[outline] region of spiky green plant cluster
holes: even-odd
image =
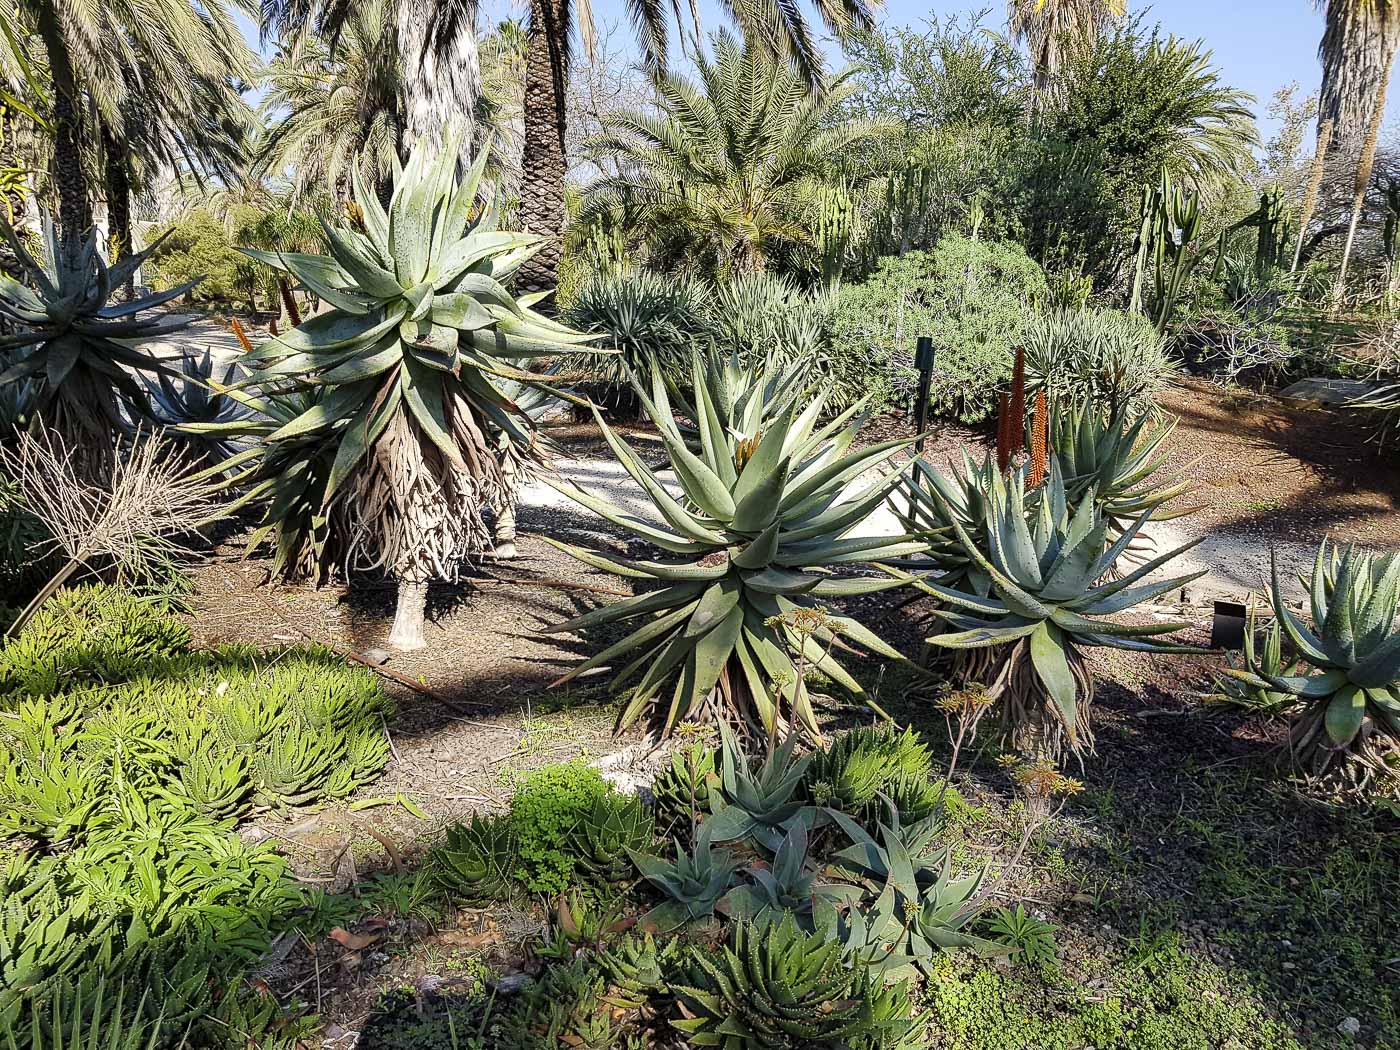
[[[1028,500],[1024,472],[990,478],[983,531],[971,532],[950,513],[952,531],[973,571],[958,585],[924,584],[922,588],[945,603],[936,613],[947,629],[927,641],[962,655],[964,678],[989,685],[989,694],[1001,702],[1003,725],[1018,748],[1054,756],[1067,747],[1076,754],[1093,747],[1089,718],[1094,686],[1081,654],[1084,647],[1103,646],[1156,653],[1201,651],[1181,644],[1157,639],[1186,625],[1173,623],[1127,624],[1108,618],[1196,580],[1204,571],[1148,583],[1139,582],[1195,544],[1169,551],[1112,580],[1104,579],[1154,511],[1149,508],[1110,542],[1110,523],[1089,492],[1071,512],[1059,469],[1052,469],[1045,485]]]
[[[634,851],[631,855],[639,873],[667,898],[643,917],[640,924],[644,930],[667,933],[687,923],[709,919],[735,880],[740,865],[731,851],[712,848],[708,825],[702,825],[696,835],[693,851],[688,854],[680,842],[676,843],[675,861]]]
[[[941,953],[962,946],[995,955],[994,945],[965,931],[982,909],[979,893],[984,873],[954,878],[949,850],[936,844],[943,828],[940,818],[931,817],[911,825],[902,824],[897,812],[891,811],[888,822],[877,825],[878,839],[844,814],[833,813],[833,818],[853,844],[833,855],[833,864],[875,898],[872,904],[851,908],[842,921],[843,940],[855,963],[892,975],[927,973]]]
[[[448,827],[443,843],[431,852],[429,862],[439,881],[452,897],[473,904],[506,899],[511,895],[516,861],[516,844],[510,819],[473,816],[469,824],[458,824]]]
[[[622,882],[632,875],[631,851],[648,852],[655,840],[655,816],[639,797],[610,792],[597,799],[589,810],[581,815],[571,835],[579,868],[592,879],[610,883]]]
[[[711,795],[712,816],[702,825],[715,842],[749,839],[773,853],[797,824],[813,824],[816,809],[804,801],[798,790],[813,756],[796,757],[797,736],[791,735],[760,762],[746,755],[737,738],[726,726],[722,725],[723,757],[720,789]]]
[[[1276,688],[1269,683],[1270,679],[1294,677],[1301,668],[1301,661],[1294,655],[1285,652],[1284,631],[1276,618],[1265,631],[1259,627],[1256,609],[1251,606],[1247,614],[1242,655],[1238,663],[1232,653],[1225,653],[1229,669],[1215,680],[1216,692],[1206,698],[1262,714],[1282,714],[1296,702],[1293,694]],[[1263,684],[1258,684],[1232,674],[1233,671],[1245,671],[1263,678]],[[1263,633],[1262,645],[1259,637]]]
[[[684,839],[689,837],[695,826],[709,811],[711,792],[719,787],[718,751],[702,743],[696,744],[674,753],[653,782],[652,789],[657,828],[665,836],[677,835]]]
[[[1152,521],[1169,520],[1189,513],[1189,509],[1166,507],[1190,488],[1187,481],[1168,483],[1153,478],[1165,467],[1166,455],[1163,447],[1177,426],[1177,419],[1157,427],[1146,414],[1131,420],[1127,415],[1108,416],[1091,401],[1078,401],[1070,409],[1057,408],[1050,413],[1049,438],[1064,484],[1068,501],[1076,504],[1090,493],[1117,530],[1125,527],[1148,512]]]
[[[884,589],[902,582],[888,578],[842,578],[832,571],[903,556],[923,550],[923,543],[904,537],[847,538],[897,485],[897,476],[876,478],[849,495],[846,488],[864,472],[877,468],[910,442],[896,439],[847,455],[860,425],[852,410],[818,426],[825,399],[793,397],[774,412],[764,383],[712,390],[701,355],[691,363],[699,453],[692,451],[675,419],[663,379],[656,375],[642,402],[659,432],[684,496],[673,498],[648,465],[599,418],[605,438],[628,472],[646,492],[663,524],[654,525],[566,482],[554,483],[564,494],[670,555],[665,561],[640,560],[558,544],[562,549],[589,565],[649,586],[637,596],[593,610],[553,629],[571,632],[625,622],[633,632],[572,669],[561,682],[600,666],[621,663],[615,683],[630,683],[619,724],[630,725],[653,705],[664,732],[685,720],[738,720],[773,733],[789,721],[819,736],[808,687],[793,662],[799,652],[808,666],[859,697],[864,691],[830,652],[837,638],[895,660],[900,654],[872,632],[846,616],[816,616],[823,600]],[[801,630],[794,617],[812,617],[811,630]]]
[[[300,898],[280,857],[269,848],[248,846],[229,834],[227,825],[154,795],[133,781],[123,781],[113,786],[83,841],[67,852],[38,857],[14,851],[0,877],[0,1030],[58,1004],[94,1003],[97,989],[105,982],[152,990],[144,1005],[149,1022],[160,1016],[162,1036],[179,1032],[211,1008],[218,990],[231,984],[267,952],[275,930],[286,920]],[[26,1023],[12,1029],[21,1047],[30,1045]]]
[[[912,823],[930,815],[938,805],[938,791],[932,777],[932,759],[927,747],[912,729],[901,731],[890,722],[856,729],[835,738],[828,748],[815,753],[803,776],[802,791],[816,805],[834,808],[870,821],[879,819],[885,811],[886,800],[894,804],[902,820]]]
[[[345,796],[381,772],[389,756],[383,721],[390,704],[372,677],[323,649],[290,650],[271,660],[251,647],[231,646],[196,653],[187,650],[188,632],[163,604],[139,601],[104,587],[62,593],[17,637],[0,649],[0,707],[8,716],[0,724],[5,751],[0,760],[0,835],[24,834],[56,842],[89,835],[116,786],[129,781],[174,805],[219,820],[241,816],[253,805],[301,805]]]
[[[1266,666],[1267,653],[1258,654],[1250,669],[1230,672],[1252,688],[1277,690],[1292,697],[1293,726],[1287,752],[1310,777],[1333,781],[1348,789],[1361,790],[1376,782],[1385,790],[1394,790],[1400,781],[1400,624],[1400,556],[1376,554],[1349,546],[1342,548],[1324,541],[1319,547],[1309,584],[1311,626],[1288,606],[1275,557],[1272,566],[1271,597],[1274,615],[1306,668],[1281,676]]]
[[[732,888],[720,903],[719,910],[729,918],[739,921],[776,920],[785,914],[794,917],[806,930],[820,926],[830,929],[835,925],[838,907],[847,907],[857,902],[862,894],[859,887],[819,882],[809,847],[808,824],[798,820],[778,846],[771,863],[756,861],[747,867],[748,882]]]
[[[709,294],[702,284],[679,275],[645,272],[597,275],[582,286],[565,311],[566,321],[579,331],[603,333],[599,345],[617,349],[619,354],[602,356],[586,365],[588,376],[602,382],[627,387],[633,375],[645,375],[657,370],[672,377],[685,373],[695,342],[705,340],[708,326],[704,319]]]
[[[734,1050],[779,1050],[805,1048],[891,1048],[916,1046],[922,1026],[913,1013],[906,983],[890,986],[872,978],[869,969],[846,967],[840,945],[821,933],[804,933],[790,915],[775,923],[735,923],[728,944],[718,957],[698,949],[692,949],[689,980],[674,989],[685,1018],[673,1022],[695,1046],[714,1046]]]

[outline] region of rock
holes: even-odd
[[[270,833],[264,829],[256,825],[248,825],[241,829],[238,834],[240,839],[247,845],[257,845],[266,841],[272,837]]]
[[[1354,1016],[1347,1016],[1337,1027],[1337,1031],[1342,1034],[1348,1037],[1353,1038],[1358,1035],[1361,1029],[1361,1024],[1358,1018]]]
[[[390,659],[392,654],[387,650],[380,648],[374,648],[365,651],[359,655],[367,663],[373,666],[381,666],[387,663]]]
[[[534,979],[529,974],[521,973],[502,975],[494,983],[494,988],[498,994],[507,995],[514,994],[528,984],[532,983]]]

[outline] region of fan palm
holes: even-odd
[[[402,71],[392,4],[387,0],[368,0],[348,18],[334,47],[328,39],[307,27],[283,39],[265,72],[266,93],[259,108],[268,124],[254,161],[253,174],[261,178],[290,171],[292,196],[298,199],[321,187],[330,187],[339,202],[349,200],[352,169],[368,184],[382,190],[391,180],[393,163],[405,134]]]
[[[1062,65],[1065,43],[1092,37],[1107,23],[1123,16],[1126,11],[1126,0],[1008,0],[1008,30],[1013,40],[1025,43],[1032,63],[1035,98],[1041,105]]]
[[[384,24],[373,32],[382,33],[385,49],[378,59],[397,63],[396,100],[392,109],[402,117],[402,137],[394,146],[398,152],[421,141],[436,148],[449,136],[463,148],[473,144],[475,108],[480,85],[480,69],[474,30],[477,8],[476,0],[395,0],[380,12]],[[355,23],[365,18],[361,0],[261,0],[261,16],[264,32],[292,38],[311,27],[334,51]]]
[[[713,36],[714,60],[698,62],[699,85],[678,74],[660,75],[656,82],[660,112],[625,112],[606,119],[604,131],[590,142],[591,150],[615,159],[619,174],[602,176],[585,189],[578,221],[588,223],[611,213],[623,213],[654,255],[664,262],[691,261],[715,273],[762,270],[770,257],[789,247],[814,244],[814,223],[808,206],[812,184],[831,170],[843,153],[880,135],[885,126],[875,121],[841,119],[840,106],[857,89],[850,70],[827,80],[821,90],[812,90],[796,71],[776,61],[755,41],[740,43],[723,30]]]
[[[119,0],[99,5],[76,4],[69,0],[21,0],[20,8],[44,46],[52,89],[53,176],[58,194],[60,225],[69,251],[79,251],[81,234],[91,226],[91,208],[83,160],[85,148],[84,117],[105,146],[116,224],[129,223],[125,196],[133,173],[157,168],[220,172],[237,158],[248,120],[237,87],[254,76],[255,61],[227,9],[216,0],[195,5],[185,0],[158,0],[153,4]],[[129,249],[129,230],[114,230],[121,253]]]

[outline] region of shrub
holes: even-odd
[[[708,294],[704,286],[688,278],[643,271],[618,275],[596,274],[577,291],[565,312],[565,322],[580,331],[605,333],[607,337],[598,344],[605,349],[617,348],[619,355],[600,355],[587,361],[588,374],[608,384],[627,385],[630,373],[645,375],[655,367],[669,377],[678,377],[689,361],[689,352],[696,339],[704,340],[707,330],[706,310]]]
[[[572,832],[610,790],[598,770],[577,762],[548,766],[527,775],[519,785],[511,802],[511,821],[518,846],[518,876],[529,890],[550,895],[558,894],[570,885],[576,861],[570,842]]]
[[[230,232],[220,220],[210,212],[199,209],[176,221],[165,229],[166,238],[152,255],[148,269],[153,284],[160,288],[174,287],[204,276],[193,296],[205,301],[253,303],[260,277],[252,261],[238,251]]]
[[[1134,416],[1150,409],[1156,396],[1177,369],[1153,326],[1144,317],[1110,309],[1056,311],[1032,318],[1023,330],[1028,381],[1031,388],[1044,387],[1055,404],[1093,403],[1115,416],[1123,412]]]
[[[1050,294],[1043,271],[1018,247],[1009,243],[988,243],[954,235],[943,238],[931,252],[914,252],[884,259],[865,282],[844,287],[838,294],[829,329],[833,355],[864,364],[865,388],[882,405],[908,396],[913,387],[912,355],[917,336],[932,336],[935,352],[930,409],[971,422],[984,418],[994,409],[996,393],[1011,378],[1012,347],[1022,336],[1033,305]]]

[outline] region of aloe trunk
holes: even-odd
[[[428,587],[425,582],[400,580],[397,589],[397,601],[395,618],[389,638],[389,645],[400,651],[422,650],[427,645],[424,635],[424,624]]]

